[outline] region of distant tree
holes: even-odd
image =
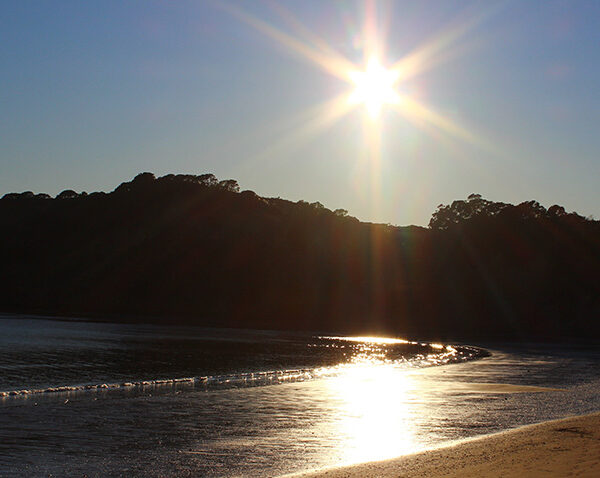
[[[130,192],[134,191],[141,191],[148,190],[152,186],[156,179],[153,173],[149,172],[144,172],[135,176],[131,181],[120,184],[115,190],[115,192],[120,193]]]
[[[2,198],[2,200],[16,200],[20,198],[20,193],[6,193]]]
[[[199,182],[198,176],[190,174],[180,174],[176,176],[176,180],[181,182],[192,183],[198,184]]]
[[[197,177],[199,184],[201,184],[205,186],[212,187],[217,186],[219,182],[215,175],[213,174],[204,174],[197,176]]]
[[[78,193],[73,190],[68,189],[63,191],[56,196],[56,199],[61,199],[59,200],[68,199],[73,199],[78,197]]]
[[[245,190],[240,193],[240,194],[242,197],[254,199],[258,199],[260,197],[253,191],[249,190]]]
[[[143,321],[151,318],[166,324],[273,329],[280,328],[363,335],[377,332],[435,340],[474,340],[600,338],[600,224],[553,205],[547,211],[534,200],[515,206],[484,199],[479,193],[437,208],[428,229],[359,222],[343,209],[329,210],[322,203],[258,197],[251,191],[229,194],[240,189],[234,180],[219,181],[214,175],[168,175],[155,179],[151,173],[142,173],[110,193],[92,193],[83,201],[38,201],[32,192],[6,194],[0,202],[0,309],[126,318]],[[58,197],[82,197],[70,189]]]
[[[549,215],[553,217],[561,217],[567,214],[564,207],[558,205],[554,205],[549,208],[548,209],[548,215]]]
[[[145,186],[153,183],[156,179],[154,174],[150,172],[144,172],[134,176],[136,177],[132,180],[132,184],[137,185]]]
[[[481,194],[472,194],[468,196],[466,201],[462,200],[453,201],[451,205],[446,205],[440,204],[437,209],[433,214],[429,224],[430,229],[443,230],[460,223],[478,217],[489,217],[497,215],[510,205],[508,204],[490,201],[482,198]]]
[[[90,198],[97,198],[109,196],[106,193],[102,191],[94,191],[87,196]]]
[[[229,180],[223,180],[218,182],[218,187],[226,191],[238,193],[241,190],[237,181],[232,179],[227,179]]]
[[[516,207],[520,214],[522,218],[531,219],[537,219],[542,218],[547,216],[547,211],[539,202],[531,200],[533,201],[529,201],[521,203]]]

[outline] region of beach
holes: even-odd
[[[600,476],[600,413],[544,422],[461,442],[456,444],[390,460],[360,464],[351,466],[292,475],[297,478],[408,477],[414,478],[429,477],[513,477],[596,477]]]

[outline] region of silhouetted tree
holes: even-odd
[[[566,213],[564,207],[558,205],[554,205],[549,208],[548,209],[548,213],[550,216],[557,217],[561,217],[565,215]]]
[[[7,193],[1,198],[4,200],[14,200],[19,199],[20,195],[20,193]]]
[[[177,322],[206,326],[249,327],[358,333],[387,333],[435,339],[466,340],[470,338],[560,340],[566,337],[600,338],[600,224],[554,205],[547,210],[534,200],[515,205],[487,200],[476,194],[437,208],[428,229],[359,222],[342,209],[331,211],[320,203],[260,197],[251,191],[240,192],[236,180],[219,181],[213,174],[171,174],[157,178],[151,173],[142,173],[109,193],[94,192],[86,196],[67,189],[55,199],[29,192],[5,194],[0,201],[0,310],[96,316],[118,320]]]
[[[73,199],[78,197],[78,193],[73,190],[68,189],[63,191],[56,196],[56,199],[62,200],[67,199]]]
[[[203,185],[205,186],[212,187],[217,186],[219,182],[217,178],[216,178],[214,174],[203,174],[199,176],[198,177],[198,182]]]
[[[227,191],[236,193],[239,192],[240,188],[238,182],[234,180],[230,179],[229,180],[225,180],[219,181],[218,186],[221,189]]]
[[[154,174],[150,172],[144,172],[139,174],[132,180],[132,184],[137,185],[144,186],[148,186],[152,184],[156,179]]]
[[[437,209],[433,214],[429,224],[430,229],[444,230],[454,225],[479,217],[491,217],[501,213],[509,205],[499,202],[494,202],[484,199],[478,194],[470,194],[466,201],[460,200],[455,201],[450,205],[446,205],[440,204]]]

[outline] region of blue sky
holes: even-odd
[[[397,224],[426,224],[437,205],[478,193],[489,199],[513,202],[536,199],[546,206],[557,203],[586,215],[600,216],[600,159],[600,94],[600,1],[469,2],[448,0],[376,2],[378,33],[386,49],[380,61],[386,66],[458,29],[465,32],[439,51],[432,66],[396,85],[399,91],[468,133],[469,139],[385,107],[376,125],[380,140],[375,159],[364,133],[370,127],[363,107],[358,107],[323,129],[306,128],[319,120],[316,107],[352,88],[214,1],[141,1],[5,1],[0,18],[0,193],[28,190],[55,194],[66,188],[109,191],[143,170],[158,174],[211,172],[222,178],[236,178],[242,187],[266,196],[319,201],[331,209],[344,208],[359,219]],[[363,63],[366,40],[363,28],[368,2],[313,1],[255,2],[226,3],[285,34],[301,38],[298,22],[358,67]]]

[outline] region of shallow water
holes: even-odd
[[[41,390],[67,385],[85,387],[80,391],[8,395],[0,399],[0,475],[59,476],[271,476],[309,469],[393,457],[465,438],[552,418],[600,410],[600,354],[597,349],[530,346],[491,348],[492,356],[464,362],[473,349],[434,348],[416,343],[379,344],[363,340],[351,341],[313,336],[244,331],[227,331],[34,320],[0,320],[0,343],[3,353],[0,362],[0,391]],[[526,385],[560,390],[513,393],[480,383]],[[156,384],[153,380],[185,377],[193,381]],[[117,387],[84,389],[104,382]]]

